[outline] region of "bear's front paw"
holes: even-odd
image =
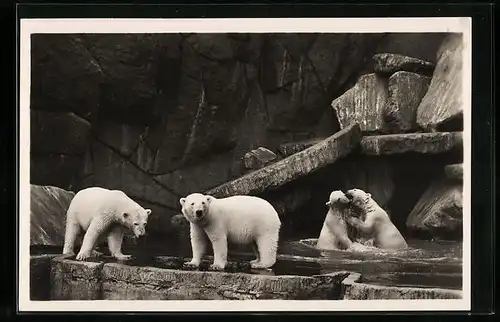
[[[219,271],[224,270],[225,266],[224,264],[218,263],[214,263],[210,265],[210,270]]]
[[[92,254],[92,251],[90,250],[88,251],[81,251],[77,254],[76,259],[77,260],[86,260],[90,258]]]
[[[186,262],[184,263],[184,267],[188,268],[189,269],[195,269],[199,267],[200,265],[200,261],[196,260],[192,260],[188,262]]]
[[[130,255],[119,254],[115,254],[114,257],[118,260],[123,261],[130,260],[132,256]]]

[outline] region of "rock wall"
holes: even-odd
[[[117,35],[98,34],[32,35],[32,73],[31,94],[32,126],[31,184],[50,185],[74,191],[94,185],[123,190],[143,205],[153,209],[153,228],[161,231],[168,228],[171,216],[179,213],[178,199],[190,192],[207,190],[242,175],[246,170],[242,159],[247,152],[262,146],[275,152],[282,143],[313,138],[320,134],[331,135],[341,128],[330,105],[332,101],[354,85],[361,75],[373,72],[373,54],[387,52],[415,57],[436,64],[436,54],[444,36],[440,34],[124,34]]]

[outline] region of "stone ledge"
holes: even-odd
[[[438,132],[436,133],[414,133],[400,134],[380,135],[364,136],[361,140],[359,153],[362,155],[372,155],[376,156],[385,155],[394,155],[407,153],[409,152],[427,154],[434,154],[445,153],[462,146],[463,142],[462,137],[462,132]],[[297,153],[312,146],[321,140],[321,138],[289,143],[280,145],[279,150],[286,158],[290,153]]]
[[[362,276],[358,273],[352,273],[342,281],[342,292],[344,300],[382,300],[401,299],[405,300],[424,299],[462,299],[462,292],[456,290],[436,288],[397,287],[383,286],[362,283]]]
[[[339,299],[341,282],[349,273],[345,272],[339,272],[323,275],[306,276],[261,274],[235,273],[207,271],[194,271],[162,268],[147,266],[133,266],[117,263],[93,262],[82,262],[73,260],[63,255],[52,260],[52,269],[51,273],[52,287],[51,293],[53,300],[183,300],[218,300],[251,299],[314,300]]]
[[[287,183],[307,175],[336,161],[352,152],[359,143],[362,136],[361,131],[358,125],[354,124],[338,132],[322,141],[307,148],[284,159],[246,175],[209,190],[205,193],[218,197],[225,197],[233,195],[255,195],[267,190],[276,189]]]

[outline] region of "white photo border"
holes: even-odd
[[[472,51],[472,19],[468,17],[420,17],[416,18],[265,18],[205,19],[27,19],[20,19],[19,68],[19,136],[19,208],[18,234],[19,238],[18,271],[18,311],[106,311],[123,312],[127,311],[160,312],[208,312],[257,311],[261,312],[294,311],[314,312],[325,311],[470,311],[471,305],[471,159]],[[30,214],[30,70],[31,57],[30,42],[31,34],[50,33],[181,33],[219,33],[234,32],[257,33],[434,33],[462,33],[464,45],[463,58],[463,84],[462,89],[464,112],[464,127],[463,144],[464,148],[463,201],[463,298],[455,300],[363,300],[296,301],[282,300],[196,301],[192,300],[174,301],[30,301],[29,278],[19,278],[29,276]]]

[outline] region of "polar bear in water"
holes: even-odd
[[[388,214],[372,199],[371,194],[359,189],[354,188],[347,191],[346,195],[350,200],[352,205],[361,212],[361,217],[364,217],[364,221],[352,216],[348,217],[347,218],[348,223],[358,229],[365,234],[373,235],[374,241],[374,246],[387,250],[399,250],[408,248],[407,242],[392,222]]]

